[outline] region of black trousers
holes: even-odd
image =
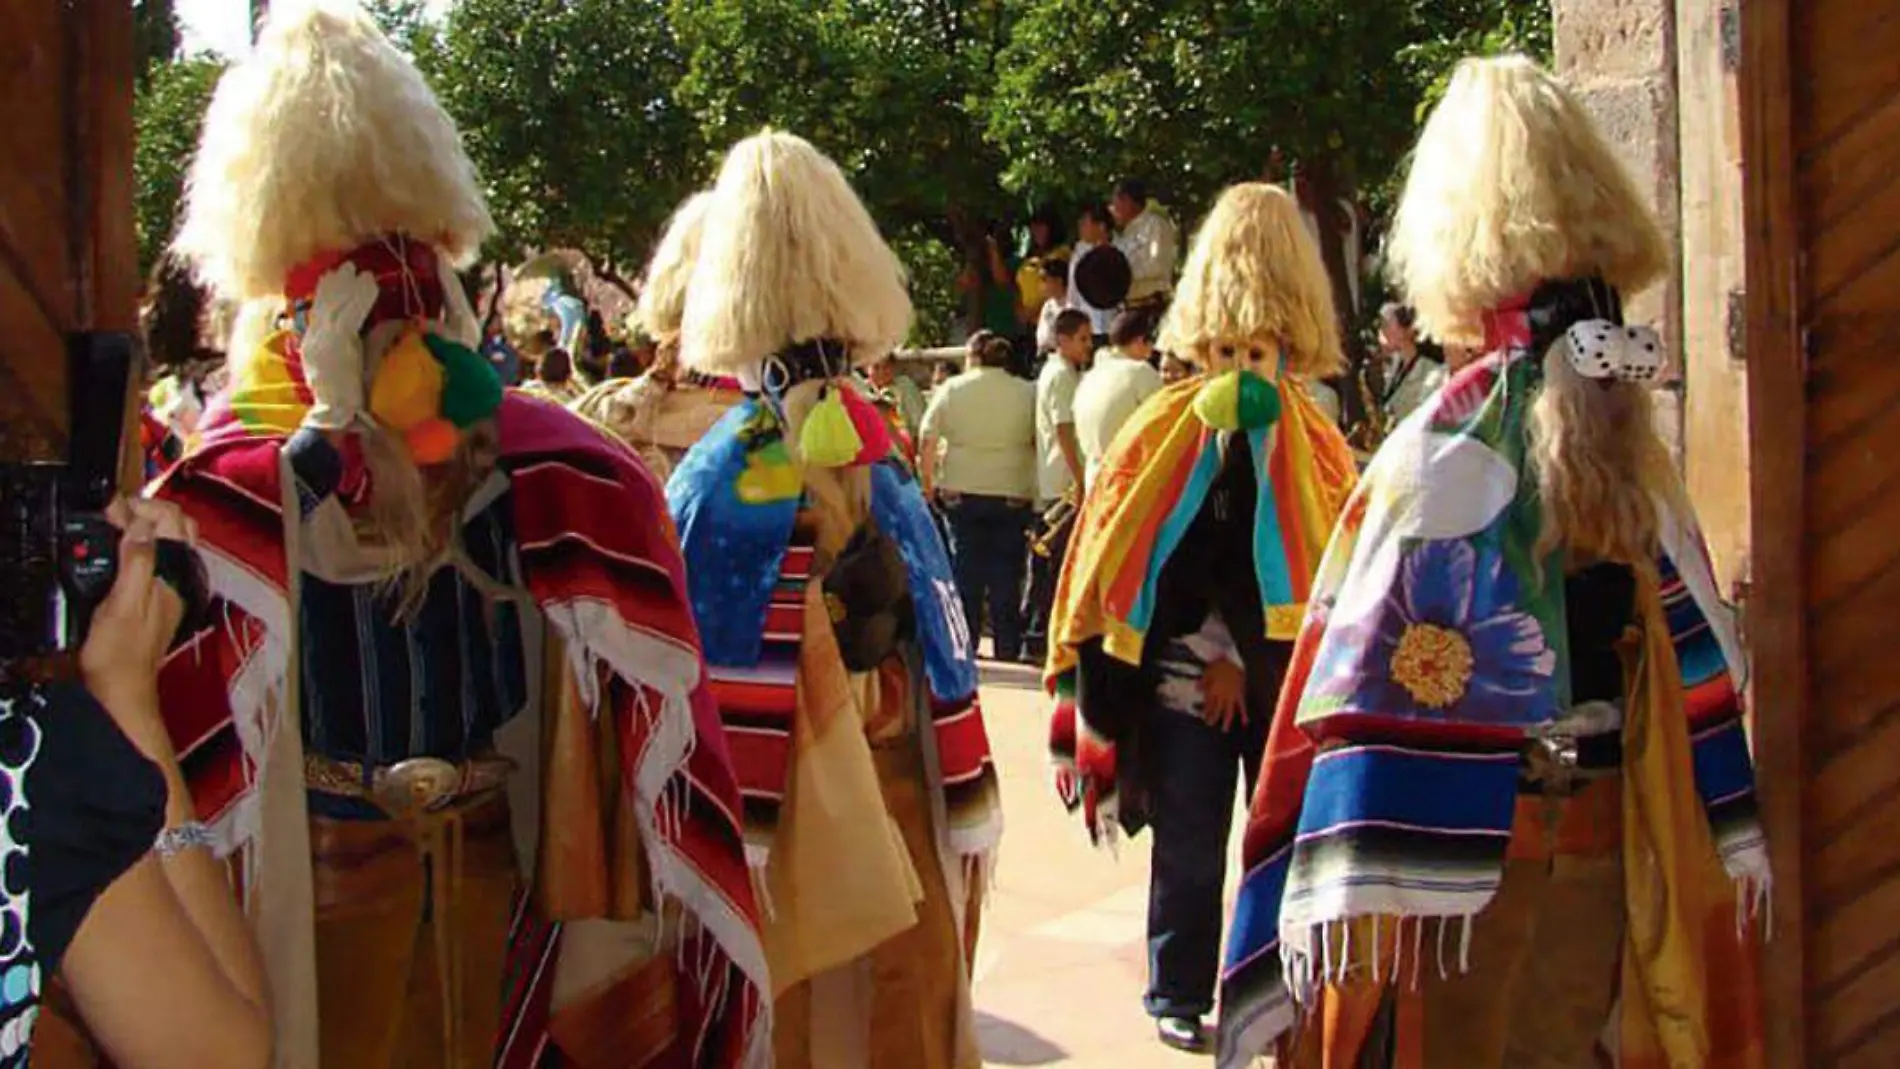
[[[1071,521],[1049,545],[1049,555],[1045,557],[1031,551],[1028,560],[1029,584],[1024,606],[1026,652],[1040,660],[1046,653],[1054,598],[1074,526]]]
[[[994,643],[994,656],[1001,661],[1020,660],[1023,638],[1022,604],[1027,552],[1026,534],[1033,513],[1026,501],[985,495],[944,495],[943,510],[952,534],[953,568],[972,642],[979,640],[986,617]]]

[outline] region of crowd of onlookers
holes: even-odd
[[[966,275],[964,285],[981,295],[962,370],[948,360],[931,365],[927,404],[914,381],[887,361],[877,373],[881,390],[902,386],[902,420],[916,440],[919,473],[926,493],[945,517],[966,615],[973,631],[989,632],[997,660],[1039,662],[1044,652],[1049,609],[1067,540],[1067,523],[1117,433],[1149,396],[1199,370],[1181,356],[1158,351],[1155,342],[1171,289],[1179,249],[1178,230],[1137,181],[1124,181],[1106,206],[1086,206],[1077,214],[1077,242],[1067,243],[1059,215],[1041,210],[1027,223],[1026,254],[1015,264],[1002,252],[1004,236],[988,239],[986,273]],[[1380,310],[1378,396],[1363,399],[1388,425],[1404,418],[1444,380],[1446,355],[1416,334],[1412,309],[1391,303]],[[1093,249],[1113,245],[1129,266],[1126,296],[1115,308],[1090,304],[1087,256]],[[1306,383],[1322,410],[1341,420],[1340,394],[1326,382]]]

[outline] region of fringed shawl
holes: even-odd
[[[1515,349],[1494,354],[1460,373],[1386,442],[1354,494],[1322,564],[1277,711],[1245,838],[1245,870],[1223,970],[1218,1064],[1237,1069],[1271,1048],[1339,977],[1367,972],[1366,950],[1332,953],[1347,925],[1465,925],[1489,904],[1501,881],[1525,736],[1569,710],[1563,562],[1533,556],[1542,522],[1534,489],[1523,476],[1526,419],[1541,378],[1541,356]],[[1659,501],[1664,520],[1659,558],[1635,563],[1646,646],[1625,719],[1625,853],[1631,883],[1620,1048],[1626,1065],[1748,1065],[1746,1036],[1713,1025],[1736,1020],[1734,989],[1750,982],[1746,956],[1710,944],[1709,932],[1730,934],[1765,895],[1769,876],[1738,697],[1741,650],[1692,518]],[[1717,857],[1736,886],[1731,892],[1706,886]]]
[[[1120,432],[1084,502],[1055,599],[1044,684],[1057,698],[1050,743],[1065,804],[1082,807],[1091,835],[1111,834],[1115,805],[1115,742],[1074,702],[1079,649],[1099,638],[1107,655],[1131,665],[1141,664],[1161,572],[1201,507],[1219,469],[1218,435],[1195,414],[1194,401],[1204,382],[1196,379],[1168,387],[1145,403]],[[1355,480],[1355,465],[1343,437],[1297,381],[1281,381],[1282,413],[1273,427],[1249,432],[1258,485],[1252,569],[1236,572],[1237,582],[1250,574],[1260,589],[1269,639],[1291,640],[1296,633],[1323,548]]]
[[[794,545],[794,524],[804,490],[802,476],[786,448],[779,419],[769,406],[751,397],[728,413],[684,458],[667,485],[668,501],[681,532],[694,610],[704,637],[713,690],[732,745],[744,808],[749,861],[758,869],[767,863],[791,766],[797,655],[804,640],[804,586],[812,579],[810,546]],[[951,851],[968,859],[992,854],[1002,832],[996,778],[979,703],[972,643],[961,613],[946,550],[915,482],[891,460],[872,465],[871,513],[879,529],[896,541],[909,575]]]
[[[692,921],[679,937],[680,1045],[695,1067],[767,1065],[771,1051],[768,985],[755,903],[743,861],[737,792],[722,732],[706,689],[681,559],[656,483],[625,448],[554,405],[510,393],[497,416],[501,470],[509,478],[518,555],[530,594],[567,650],[573,683],[585,702],[617,728],[618,781],[601,787],[630,798],[656,898],[676,903]],[[213,826],[221,855],[241,851],[249,866],[270,844],[263,830],[288,826],[264,815],[262,771],[301,777],[268,757],[284,736],[296,736],[295,710],[284,707],[295,662],[281,447],[310,398],[298,368],[279,349],[258,354],[208,415],[203,443],[157,486],[157,496],[178,503],[196,522],[218,620],[171,655],[161,673],[161,701],[200,815]],[[546,916],[516,924],[509,974],[552,984],[559,940],[547,921],[579,920],[554,902]],[[524,1064],[548,1043],[541,1033],[510,1033],[503,1064]],[[510,1004],[532,1023],[531,996],[511,996]],[[316,1006],[290,1005],[283,1014],[315,1020]],[[304,799],[300,777],[292,792],[277,788],[271,797]]]

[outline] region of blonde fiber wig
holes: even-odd
[[[705,217],[712,198],[711,192],[700,192],[685,200],[671,218],[649,262],[635,313],[636,322],[653,340],[662,341],[676,338],[680,332],[686,300],[687,286],[699,255]]]
[[[1418,141],[1388,248],[1391,273],[1416,308],[1425,333],[1445,343],[1477,344],[1483,342],[1482,313],[1546,280],[1597,275],[1627,295],[1654,283],[1667,267],[1669,253],[1651,210],[1583,107],[1558,79],[1521,55],[1463,61]]]
[[[907,332],[912,313],[904,270],[838,166],[808,142],[791,134],[768,130],[736,144],[726,158],[707,204],[700,253],[688,283],[681,328],[681,358],[688,367],[712,374],[750,375],[763,359],[793,343],[820,338],[847,340],[853,364],[868,365],[891,351]]]
[[[1661,544],[1659,504],[1686,512],[1690,508],[1671,453],[1656,428],[1651,390],[1643,384],[1586,379],[1570,363],[1566,341],[1559,339],[1544,356],[1544,381],[1533,402],[1528,422],[1530,454],[1544,516],[1538,556],[1563,547],[1574,561],[1611,560],[1634,563],[1652,561]]]
[[[177,250],[193,263],[201,279],[221,294],[244,300],[279,292],[291,268],[324,251],[352,249],[379,235],[399,232],[439,246],[459,266],[470,262],[494,226],[457,129],[417,71],[352,0],[280,0],[251,54],[221,77],[205,120],[203,139],[189,173]]]
[[[1232,186],[1222,194],[1196,234],[1174,298],[1160,330],[1157,346],[1210,370],[1223,370],[1235,357],[1223,351],[1282,350],[1288,373],[1321,379],[1344,370],[1335,304],[1324,265],[1293,198],[1278,186],[1251,182]]]

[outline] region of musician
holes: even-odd
[[[1077,272],[1085,257],[1094,249],[1113,245],[1112,219],[1107,208],[1100,204],[1084,205],[1078,219],[1078,237],[1069,266],[1067,307],[1081,311],[1090,316],[1093,346],[1098,349],[1107,344],[1109,330],[1114,314],[1114,308],[1099,308],[1089,303],[1079,285]]]
[[[1151,205],[1145,183],[1135,178],[1125,178],[1116,185],[1109,207],[1120,231],[1115,243],[1128,258],[1133,278],[1127,298],[1128,307],[1165,307],[1172,290],[1179,252],[1178,232],[1174,223]]]
[[[1038,509],[1046,518],[1059,502],[1076,500],[1084,480],[1084,462],[1075,427],[1074,397],[1092,358],[1090,320],[1086,314],[1070,308],[1057,314],[1052,330],[1053,348],[1040,373],[1036,391],[1036,424],[1038,459]],[[1068,539],[1066,521],[1061,532],[1046,540],[1045,553],[1031,553],[1030,579],[1025,606],[1025,640],[1032,659],[1040,660],[1045,650],[1048,616]]]

